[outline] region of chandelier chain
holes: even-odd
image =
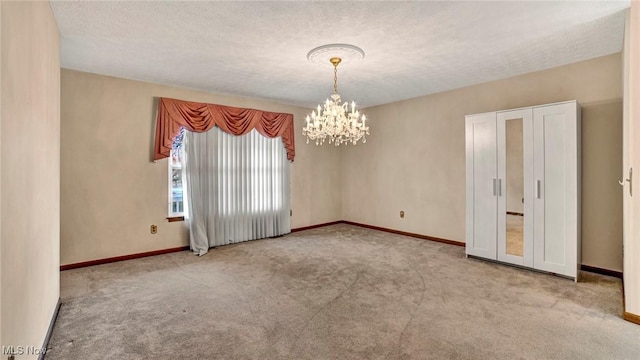
[[[338,94],[337,85],[337,64],[334,64],[334,94]]]

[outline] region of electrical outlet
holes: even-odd
[[[404,218],[405,216],[405,212],[404,211],[400,211],[400,218]]]
[[[157,232],[157,225],[152,225],[151,224],[150,229],[151,234],[156,234]]]

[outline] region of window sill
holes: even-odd
[[[167,217],[168,222],[175,222],[184,221],[184,216],[177,216],[173,217]]]

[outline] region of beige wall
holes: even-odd
[[[66,264],[188,245],[188,238],[182,222],[167,223],[167,159],[154,163],[150,161],[155,122],[156,97],[167,97],[278,112],[293,113],[295,121],[296,157],[291,169],[292,228],[341,220],[340,165],[339,148],[306,144],[301,133],[307,109],[265,101],[211,94],[205,92],[128,80],[62,69],[62,92],[61,179],[61,263]],[[148,227],[153,224],[158,224],[158,234],[151,235]]]
[[[338,148],[305,144],[300,130],[307,110],[271,102],[234,97],[66,70],[62,71],[61,263],[65,264],[187,245],[187,235],[182,223],[166,223],[166,161],[149,162],[153,134],[156,97],[168,97],[294,113],[296,121],[296,160],[292,167],[292,228],[343,219],[464,242],[464,115],[576,99],[583,108],[583,263],[612,270],[622,270],[621,199],[616,179],[619,175],[622,83],[620,53],[579,63],[484,84],[366,109],[367,116],[371,119],[372,133],[366,145]],[[149,234],[150,224],[159,225],[158,235]],[[401,210],[406,212],[405,220],[398,217]]]
[[[592,105],[586,104],[582,107],[582,256],[582,264],[620,271],[623,263],[622,246],[622,192],[618,182],[622,167],[622,99],[609,102],[597,103]]]
[[[342,149],[343,219],[356,222],[459,241],[465,241],[465,166],[464,115],[576,99],[587,113],[583,122],[585,161],[602,159],[594,154],[593,146],[603,148],[597,150],[611,155],[610,163],[621,162],[619,136],[612,130],[604,135],[597,130],[603,127],[620,128],[620,101],[622,97],[621,68],[621,54],[615,54],[605,57],[483,84],[365,109],[366,116],[370,120],[371,134],[366,144]],[[593,205],[583,216],[583,263],[613,270],[622,270],[619,212],[611,213],[609,209],[622,206],[619,193],[615,192],[617,173],[608,173],[611,167],[598,162],[602,167],[589,165],[583,174],[583,203]],[[587,231],[610,235],[603,238],[594,238]],[[407,214],[403,220],[398,216],[402,209]]]
[[[2,130],[1,132],[2,124],[2,107],[3,100],[2,91],[3,85],[2,78],[3,80],[2,72],[3,74],[2,60],[4,51],[3,47],[2,36],[3,29],[2,22],[2,6],[0,3],[0,204],[2,203],[1,179],[2,175]],[[0,205],[0,346],[2,346],[4,343],[2,335],[2,297],[2,234],[2,206]]]
[[[59,32],[48,2],[1,2],[0,72],[1,76],[0,176],[1,210],[0,249],[1,289],[1,346],[42,346],[49,325],[59,297],[59,261],[60,113],[59,109],[60,97]],[[25,355],[17,358],[22,359],[38,357]]]
[[[634,169],[633,186],[634,196],[629,196],[629,183],[624,186],[624,278],[625,311],[635,315],[635,323],[640,319],[640,195],[640,141],[640,3],[633,1],[626,18],[624,56],[624,145],[623,150],[624,164],[620,177],[624,179],[628,178],[629,167]]]

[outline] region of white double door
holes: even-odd
[[[577,277],[577,212],[578,183],[577,152],[576,102],[466,116],[467,211],[466,254],[551,272],[573,277]]]

